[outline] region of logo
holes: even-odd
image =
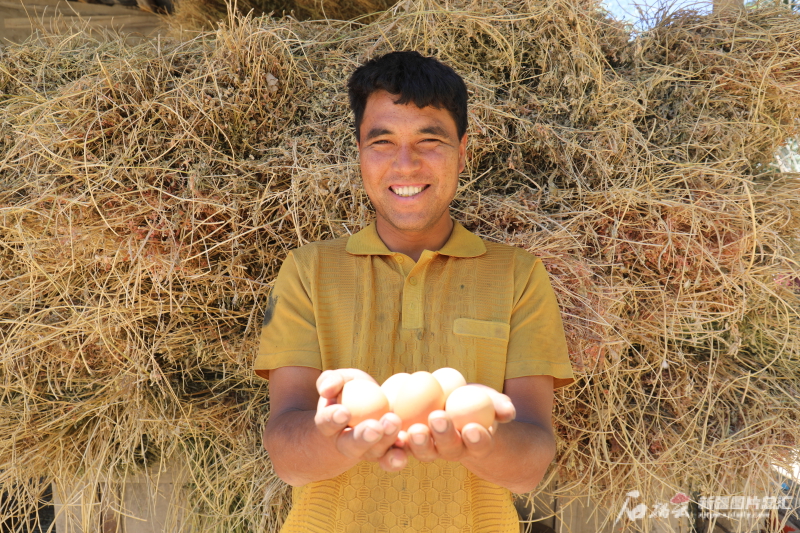
[[[770,511],[784,512],[791,509],[792,498],[787,496],[780,497],[772,496],[701,496],[697,502],[700,518],[724,517],[729,518],[756,518],[768,515]],[[691,518],[689,514],[689,503],[694,501],[684,493],[678,492],[667,502],[656,503],[651,506],[638,501],[641,495],[637,489],[627,493],[625,501],[615,520],[615,525],[624,517],[631,521],[640,520],[644,518]]]
[[[791,508],[792,498],[787,496],[782,497],[768,496],[759,497],[755,496],[701,496],[698,503],[701,518],[721,517],[734,518],[756,518],[760,516],[765,516],[772,510],[785,511]]]
[[[627,493],[627,496],[622,508],[616,518],[615,525],[625,516],[631,521],[639,520],[646,517],[653,518],[667,518],[670,516],[677,518],[690,518],[688,511],[688,504],[691,500],[685,493],[677,493],[667,502],[656,503],[652,508],[648,507],[645,503],[639,503],[634,506],[633,505],[640,496],[640,492],[636,489]]]

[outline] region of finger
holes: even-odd
[[[347,408],[339,404],[329,405],[325,405],[326,401],[324,398],[320,398],[317,411],[315,417],[315,425],[322,435],[329,437],[334,435],[343,430],[348,424],[351,416]]]
[[[400,448],[407,448],[408,444],[408,435],[407,431],[402,430],[397,434],[397,439],[394,446]]]
[[[495,393],[498,395],[492,398],[495,407],[496,421],[500,423],[506,423],[516,419],[516,410],[510,399],[505,394]]]
[[[430,433],[433,443],[438,455],[443,459],[450,461],[456,461],[465,453],[465,449],[459,434],[453,425],[449,416],[443,411],[434,411],[429,416],[429,423]]]
[[[383,430],[383,437],[364,454],[363,459],[371,461],[377,461],[386,454],[389,449],[394,446],[397,441],[397,437],[401,426],[401,420],[395,413],[386,413],[380,420]]]
[[[391,447],[378,461],[380,467],[385,471],[390,472],[394,472],[402,470],[407,465],[408,459],[408,455],[406,451],[400,448]]]
[[[361,459],[370,448],[376,444],[382,439],[384,430],[382,425],[378,420],[370,419],[360,423],[353,428],[347,428],[342,431],[336,442],[336,445],[339,452],[348,457],[354,459]]]
[[[344,379],[340,372],[333,370],[325,370],[318,378],[316,382],[317,390],[321,397],[326,398],[335,398],[339,394],[344,383]]]
[[[516,416],[516,410],[510,398],[506,395],[497,391],[490,387],[480,384],[469,384],[480,387],[488,393],[495,407],[495,415],[497,422],[504,423],[514,420]]]
[[[323,397],[328,398],[335,398],[338,396],[346,382],[355,379],[363,379],[378,383],[368,374],[358,369],[346,368],[348,369],[326,370],[318,377],[316,384],[318,393]]]
[[[318,402],[318,405],[317,410],[319,410],[325,407],[338,404],[337,399],[336,397],[332,398],[325,398],[321,396]]]
[[[410,453],[420,461],[425,462],[430,462],[437,458],[437,453],[430,435],[429,427],[424,424],[418,423],[412,425],[408,430],[408,434],[406,447]]]
[[[476,423],[469,423],[462,428],[461,437],[466,449],[466,453],[473,458],[482,458],[491,453],[494,444],[492,436],[486,428]]]

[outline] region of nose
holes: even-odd
[[[411,175],[418,171],[420,167],[420,161],[418,155],[412,145],[408,144],[402,144],[397,149],[393,163],[393,170],[400,175]]]

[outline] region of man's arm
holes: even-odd
[[[535,489],[555,455],[555,439],[552,427],[553,381],[552,376],[530,376],[504,380],[504,395],[491,390],[499,421],[515,418],[513,421],[498,424],[493,431],[489,431],[477,424],[467,424],[460,434],[453,428],[452,423],[444,411],[436,411],[430,414],[428,426],[416,424],[409,429],[406,446],[410,453],[422,461],[431,461],[438,458],[453,461],[459,461],[479,478],[507,488],[516,493],[525,493]],[[507,405],[510,399],[513,407]]]
[[[396,440],[401,425],[398,417],[392,413],[385,414],[380,420],[367,420],[352,428],[347,427],[350,415],[345,407],[334,402],[345,382],[351,379],[373,379],[360,370],[348,369],[323,372],[309,367],[283,367],[269,371],[270,416],[262,437],[264,447],[269,453],[276,475],[289,484],[295,486],[332,478],[346,471],[362,460],[378,461],[385,470],[395,471],[403,468],[407,462],[403,451],[390,449]]]

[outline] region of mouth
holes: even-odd
[[[398,196],[406,198],[415,196],[423,191],[429,187],[429,185],[409,185],[405,186],[390,186],[389,188],[392,192]]]

